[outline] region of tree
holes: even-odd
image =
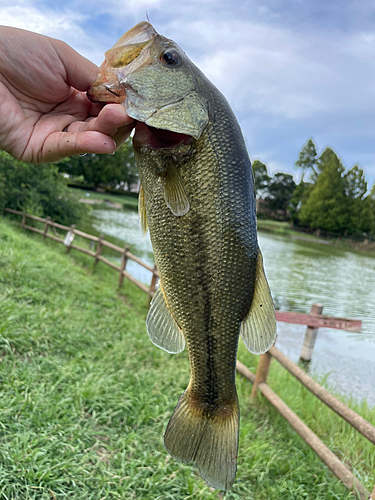
[[[302,178],[300,182],[296,187],[289,202],[288,207],[290,213],[290,217],[294,224],[298,224],[299,220],[299,215],[303,204],[307,199],[312,188],[313,188],[313,183],[305,182]]]
[[[100,186],[108,186],[114,188],[122,187],[130,190],[132,186],[137,183],[139,179],[132,146],[128,139],[119,149],[114,155],[107,155],[87,154],[83,156],[74,156],[57,163],[59,170],[73,177],[78,177],[82,176],[85,184],[92,185],[96,188]]]
[[[44,217],[49,216],[56,221],[65,225],[70,225],[77,222],[88,213],[88,207],[82,204],[72,195],[70,190],[66,185],[66,181],[60,173],[55,165],[48,164],[36,165],[26,163],[16,160],[7,153],[0,151],[0,214],[6,208],[24,211],[37,216]]]
[[[375,181],[371,189],[369,196],[368,196],[371,209],[375,218]]]
[[[367,190],[367,183],[365,178],[364,171],[356,165],[344,175],[344,187],[345,193],[348,199],[348,205],[349,219],[348,226],[346,230],[347,234],[362,236],[363,232],[370,232],[373,226],[373,217],[371,209],[371,201],[369,197],[365,198]]]
[[[317,177],[316,182],[311,190],[307,199],[302,205],[301,211],[299,217],[301,222],[309,224],[312,228],[316,229],[320,228],[326,231],[340,233],[344,232],[348,225],[349,220],[348,213],[347,199],[344,186],[343,174],[345,169],[334,151],[330,148],[326,148],[318,160],[317,163],[320,173]]]
[[[313,179],[315,182],[320,173],[322,173],[327,165],[329,165],[331,161],[335,162],[339,162],[344,173],[345,169],[343,166],[341,161],[334,150],[330,147],[326,147],[323,151],[321,155],[317,158],[316,163],[316,168],[314,176],[313,174]]]
[[[367,191],[367,184],[364,173],[363,169],[360,169],[358,165],[354,165],[344,176],[344,186],[345,192],[348,197],[352,199],[362,199],[365,195]]]
[[[374,237],[375,239],[375,181],[371,189],[370,193],[367,197],[370,208],[372,218],[373,222],[371,231],[373,239]]]
[[[288,204],[293,195],[296,185],[292,175],[281,172],[277,172],[270,180],[268,184],[267,190],[268,194],[266,197],[267,202],[270,209],[275,211],[278,210],[283,210],[285,220],[287,217],[287,210]]]
[[[305,180],[304,179],[305,173],[311,171],[312,174],[316,176],[317,175],[316,168],[317,156],[317,152],[316,147],[312,139],[310,138],[300,151],[298,160],[295,162],[295,166],[302,169],[302,174],[301,181]]]
[[[267,171],[267,166],[259,160],[255,160],[252,164],[253,173],[254,177],[254,183],[255,193],[257,198],[261,196],[261,195],[267,187],[270,178]]]

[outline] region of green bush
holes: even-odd
[[[33,165],[16,160],[7,153],[0,151],[0,214],[6,207],[26,212],[40,217],[50,216],[55,221],[65,225],[70,225],[77,222],[88,213],[89,208],[81,203],[72,195],[62,174],[58,172],[57,166],[50,164]]]

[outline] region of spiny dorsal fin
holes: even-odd
[[[242,323],[240,332],[246,347],[251,352],[255,354],[260,354],[265,352],[274,344],[276,337],[276,321],[273,303],[268,283],[264,271],[262,255],[259,249],[256,276],[256,280],[252,304],[248,314]]]
[[[189,211],[190,205],[183,182],[176,167],[173,163],[168,163],[167,167],[164,173],[161,177],[161,181],[165,200],[168,207],[175,216],[183,216]]]
[[[142,185],[141,183],[138,199],[138,211],[141,229],[143,234],[145,235],[147,233],[148,229],[148,224],[146,210],[145,195],[144,190]]]
[[[172,316],[168,307],[161,285],[155,293],[146,319],[147,331],[151,341],[157,346],[170,353],[178,353],[183,351],[185,347],[185,341],[183,333]]]

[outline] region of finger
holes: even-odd
[[[131,133],[134,128],[135,123],[122,127],[120,127],[117,131],[112,137],[116,144],[116,150],[128,139]]]
[[[121,127],[128,127],[125,132],[133,130],[132,129],[135,125],[135,121],[127,115],[124,106],[117,104],[108,104],[100,111],[97,117],[88,119],[84,122],[80,121],[74,122],[70,124],[67,130],[70,132],[95,131],[103,133],[110,136],[114,136]]]
[[[44,144],[42,152],[40,156],[37,160],[38,163],[56,161],[65,157],[74,155],[87,153],[106,154],[114,153],[116,149],[116,142],[110,137],[102,133],[94,131],[88,131],[86,132],[71,133],[61,132],[56,132],[49,135]]]
[[[127,115],[125,108],[119,104],[109,104],[104,107],[96,118],[89,123],[93,126],[95,130],[112,136],[117,133],[117,130],[122,127],[127,127],[131,130],[135,125],[135,120]]]

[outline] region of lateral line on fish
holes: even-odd
[[[213,302],[215,305],[216,301],[218,283],[218,279],[220,272],[222,260],[223,252],[223,235],[224,223],[223,210],[222,203],[220,203],[220,221],[221,227],[220,238],[220,251],[215,279],[214,280],[214,289]],[[215,155],[216,156],[219,173],[221,172],[221,163],[213,143],[210,133],[209,127],[207,127],[207,134],[210,144]],[[208,337],[209,339],[209,353],[210,365],[211,367],[212,339],[211,331],[212,319],[212,311],[210,312]],[[219,198],[221,201],[222,187],[221,180],[221,176],[218,174],[218,179],[220,196]],[[213,372],[214,374],[214,368],[210,371],[210,382],[214,379]],[[214,384],[210,384],[210,394],[212,399],[214,394],[212,388]],[[212,369],[215,367],[214,363]]]

